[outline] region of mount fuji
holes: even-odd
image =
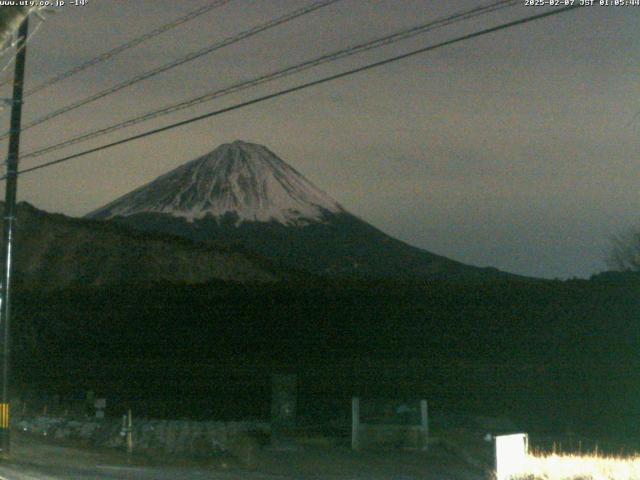
[[[130,216],[142,213],[157,213],[187,220],[191,223],[208,217],[219,219],[228,215],[236,217],[236,225],[246,222],[275,222],[285,225],[298,225],[321,221],[326,213],[335,214],[346,212],[339,204],[312,184],[264,146],[237,141],[231,144],[225,144],[208,154],[185,164],[140,188],[89,214],[92,218],[111,218],[117,216]]]
[[[352,214],[266,147],[240,140],[220,147],[165,174],[145,185],[88,214],[88,218],[116,221],[141,230],[173,234],[202,242],[231,243],[266,257],[286,268],[306,270],[316,274],[358,278],[401,278],[491,279],[511,276],[492,268],[480,268],[466,265],[409,245],[391,237]]]

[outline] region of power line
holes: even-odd
[[[215,9],[223,6],[233,0],[217,0],[212,3],[190,12],[170,22],[160,26],[123,44],[122,44],[56,76],[50,78],[30,89],[25,92],[25,97],[32,95],[44,89],[79,73],[91,67],[108,60],[155,37],[197,18]]]
[[[19,175],[49,167],[97,152],[180,127],[189,124],[226,113],[282,96],[375,68],[437,49],[491,33],[545,18],[572,10],[581,7],[578,5],[573,5],[513,21],[448,40],[363,66],[325,77],[243,102],[221,109],[135,135],[58,159],[18,171]],[[7,176],[2,176],[0,180],[4,180]]]
[[[203,103],[269,82],[283,78],[326,63],[331,62],[373,49],[413,37],[417,35],[461,21],[509,7],[519,3],[519,0],[501,0],[490,4],[463,11],[444,17],[370,41],[345,48],[277,71],[248,80],[184,101],[142,114],[110,126],[94,130],[53,145],[23,155],[22,159],[33,158],[73,145],[126,128]]]
[[[143,73],[109,88],[71,104],[30,122],[22,127],[23,131],[41,124],[66,113],[115,93],[128,87],[194,60],[271,28],[275,27],[324,7],[342,0],[320,0],[306,7],[298,9],[221,41],[215,43],[189,54],[169,63]],[[10,132],[6,132],[0,136],[0,140],[6,138]]]

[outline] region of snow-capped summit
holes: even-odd
[[[165,174],[88,215],[93,218],[125,217],[141,213],[160,213],[193,221],[207,217],[217,218],[230,214],[237,216],[237,223],[274,221],[286,225],[301,225],[313,222],[322,222],[327,213],[334,214],[345,212],[343,208],[328,195],[316,187],[302,175],[264,146],[237,140],[229,144],[223,144],[210,153],[189,162]]]

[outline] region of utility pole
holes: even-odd
[[[1,364],[0,369],[0,458],[8,458],[10,454],[10,403],[9,392],[11,339],[10,334],[10,294],[12,267],[13,241],[15,223],[19,149],[25,65],[26,59],[26,46],[28,31],[28,15],[19,28],[15,66],[9,143],[7,163],[5,194],[3,239],[0,259],[2,263],[2,273],[0,289],[0,360]]]

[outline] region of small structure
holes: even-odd
[[[363,448],[398,448],[427,450],[429,439],[429,428],[428,405],[427,400],[394,400],[368,399],[362,402],[359,397],[353,397],[352,402],[352,449],[357,450]]]

